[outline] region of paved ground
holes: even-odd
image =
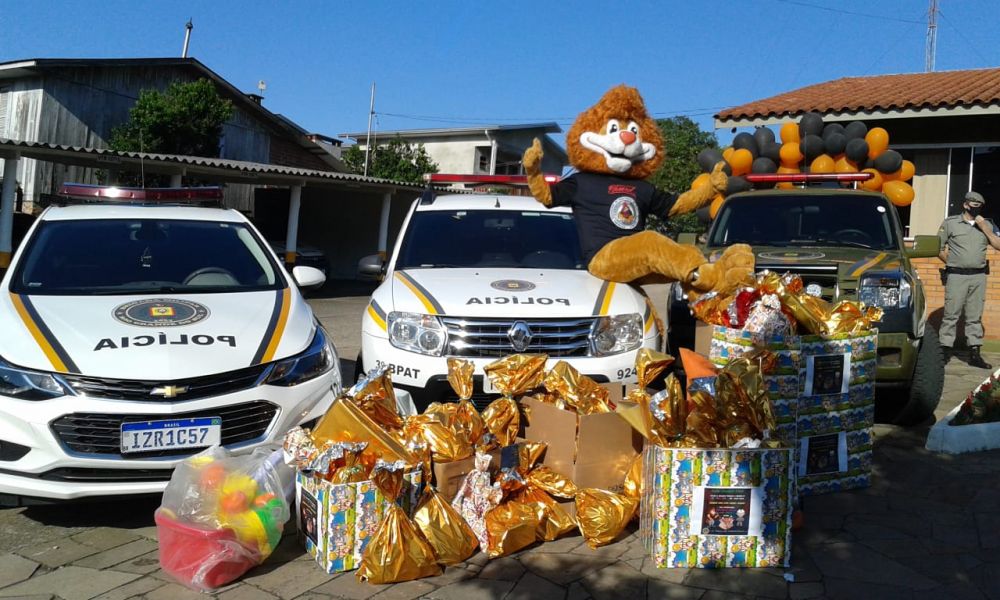
[[[273,556],[242,581],[218,592],[218,598],[378,598],[403,600],[419,597],[462,600],[535,598],[581,600],[588,598],[752,598],[1000,598],[1000,461],[1000,451],[952,457],[932,454],[922,450],[928,427],[907,430],[879,424],[876,428],[874,485],[871,489],[808,499],[805,527],[795,535],[791,569],[692,571],[652,569],[633,529],[616,543],[594,552],[577,535],[531,548],[512,557],[487,562],[482,554],[438,577],[391,586],[359,584],[352,573],[327,576],[297,547],[294,536],[287,536]],[[151,521],[155,500],[131,501],[0,510],[0,597],[87,599],[145,597],[173,600],[204,597],[173,583],[158,567],[156,533]],[[359,344],[357,321],[365,302],[363,297],[340,297],[314,301],[319,316],[332,332],[348,369],[352,369]],[[947,368],[946,391],[938,412],[940,418],[986,375],[954,359]],[[1000,354],[987,357],[1000,365]]]

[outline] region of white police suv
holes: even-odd
[[[45,209],[29,232],[0,285],[0,499],[6,505],[32,498],[65,499],[162,491],[176,462],[214,443],[239,451],[279,440],[290,427],[321,416],[341,387],[338,359],[333,345],[297,288],[323,284],[323,274],[308,267],[296,267],[290,276],[252,225],[238,211],[219,208],[220,188],[136,190],[67,184],[65,203]]]
[[[377,256],[365,257],[359,266],[362,274],[373,276],[381,273],[385,278],[372,297],[363,320],[359,371],[385,365],[391,372],[394,386],[410,393],[418,410],[435,401],[455,399],[447,380],[447,357],[462,357],[477,365],[475,402],[482,404],[494,392],[480,367],[512,353],[546,353],[552,363],[563,359],[598,382],[635,381],[634,359],[640,347],[660,348],[661,335],[651,303],[638,287],[605,282],[589,274],[583,260],[572,212],[569,208],[545,208],[531,197],[484,194],[426,194],[412,205],[391,258],[383,265]]]

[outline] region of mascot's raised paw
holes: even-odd
[[[525,151],[522,158],[522,164],[526,173],[532,174],[535,173],[539,173],[543,154],[541,143],[536,137],[532,145]]]
[[[694,278],[689,285],[694,290],[701,293],[714,291],[724,295],[730,295],[741,285],[749,283],[753,280],[754,266],[754,255],[750,246],[745,244],[735,244],[726,248],[722,255],[713,263],[707,263],[699,267]]]

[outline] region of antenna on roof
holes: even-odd
[[[935,69],[936,47],[937,27],[938,0],[930,0],[930,4],[928,12],[928,24],[926,37],[925,56],[925,72],[933,72]]]
[[[190,17],[185,26],[186,31],[183,45],[182,54],[182,58],[187,58],[190,39],[193,28],[193,23]]]

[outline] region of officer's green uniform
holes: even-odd
[[[965,221],[963,215],[956,215],[945,219],[938,232],[942,248],[947,246],[948,252],[946,265],[947,277],[945,296],[944,314],[939,334],[941,345],[949,348],[954,345],[958,320],[964,308],[966,344],[971,347],[982,346],[983,336],[982,315],[986,295],[987,277],[988,272],[986,254],[989,240],[976,224]],[[995,235],[1000,236],[1000,229],[987,219]]]

